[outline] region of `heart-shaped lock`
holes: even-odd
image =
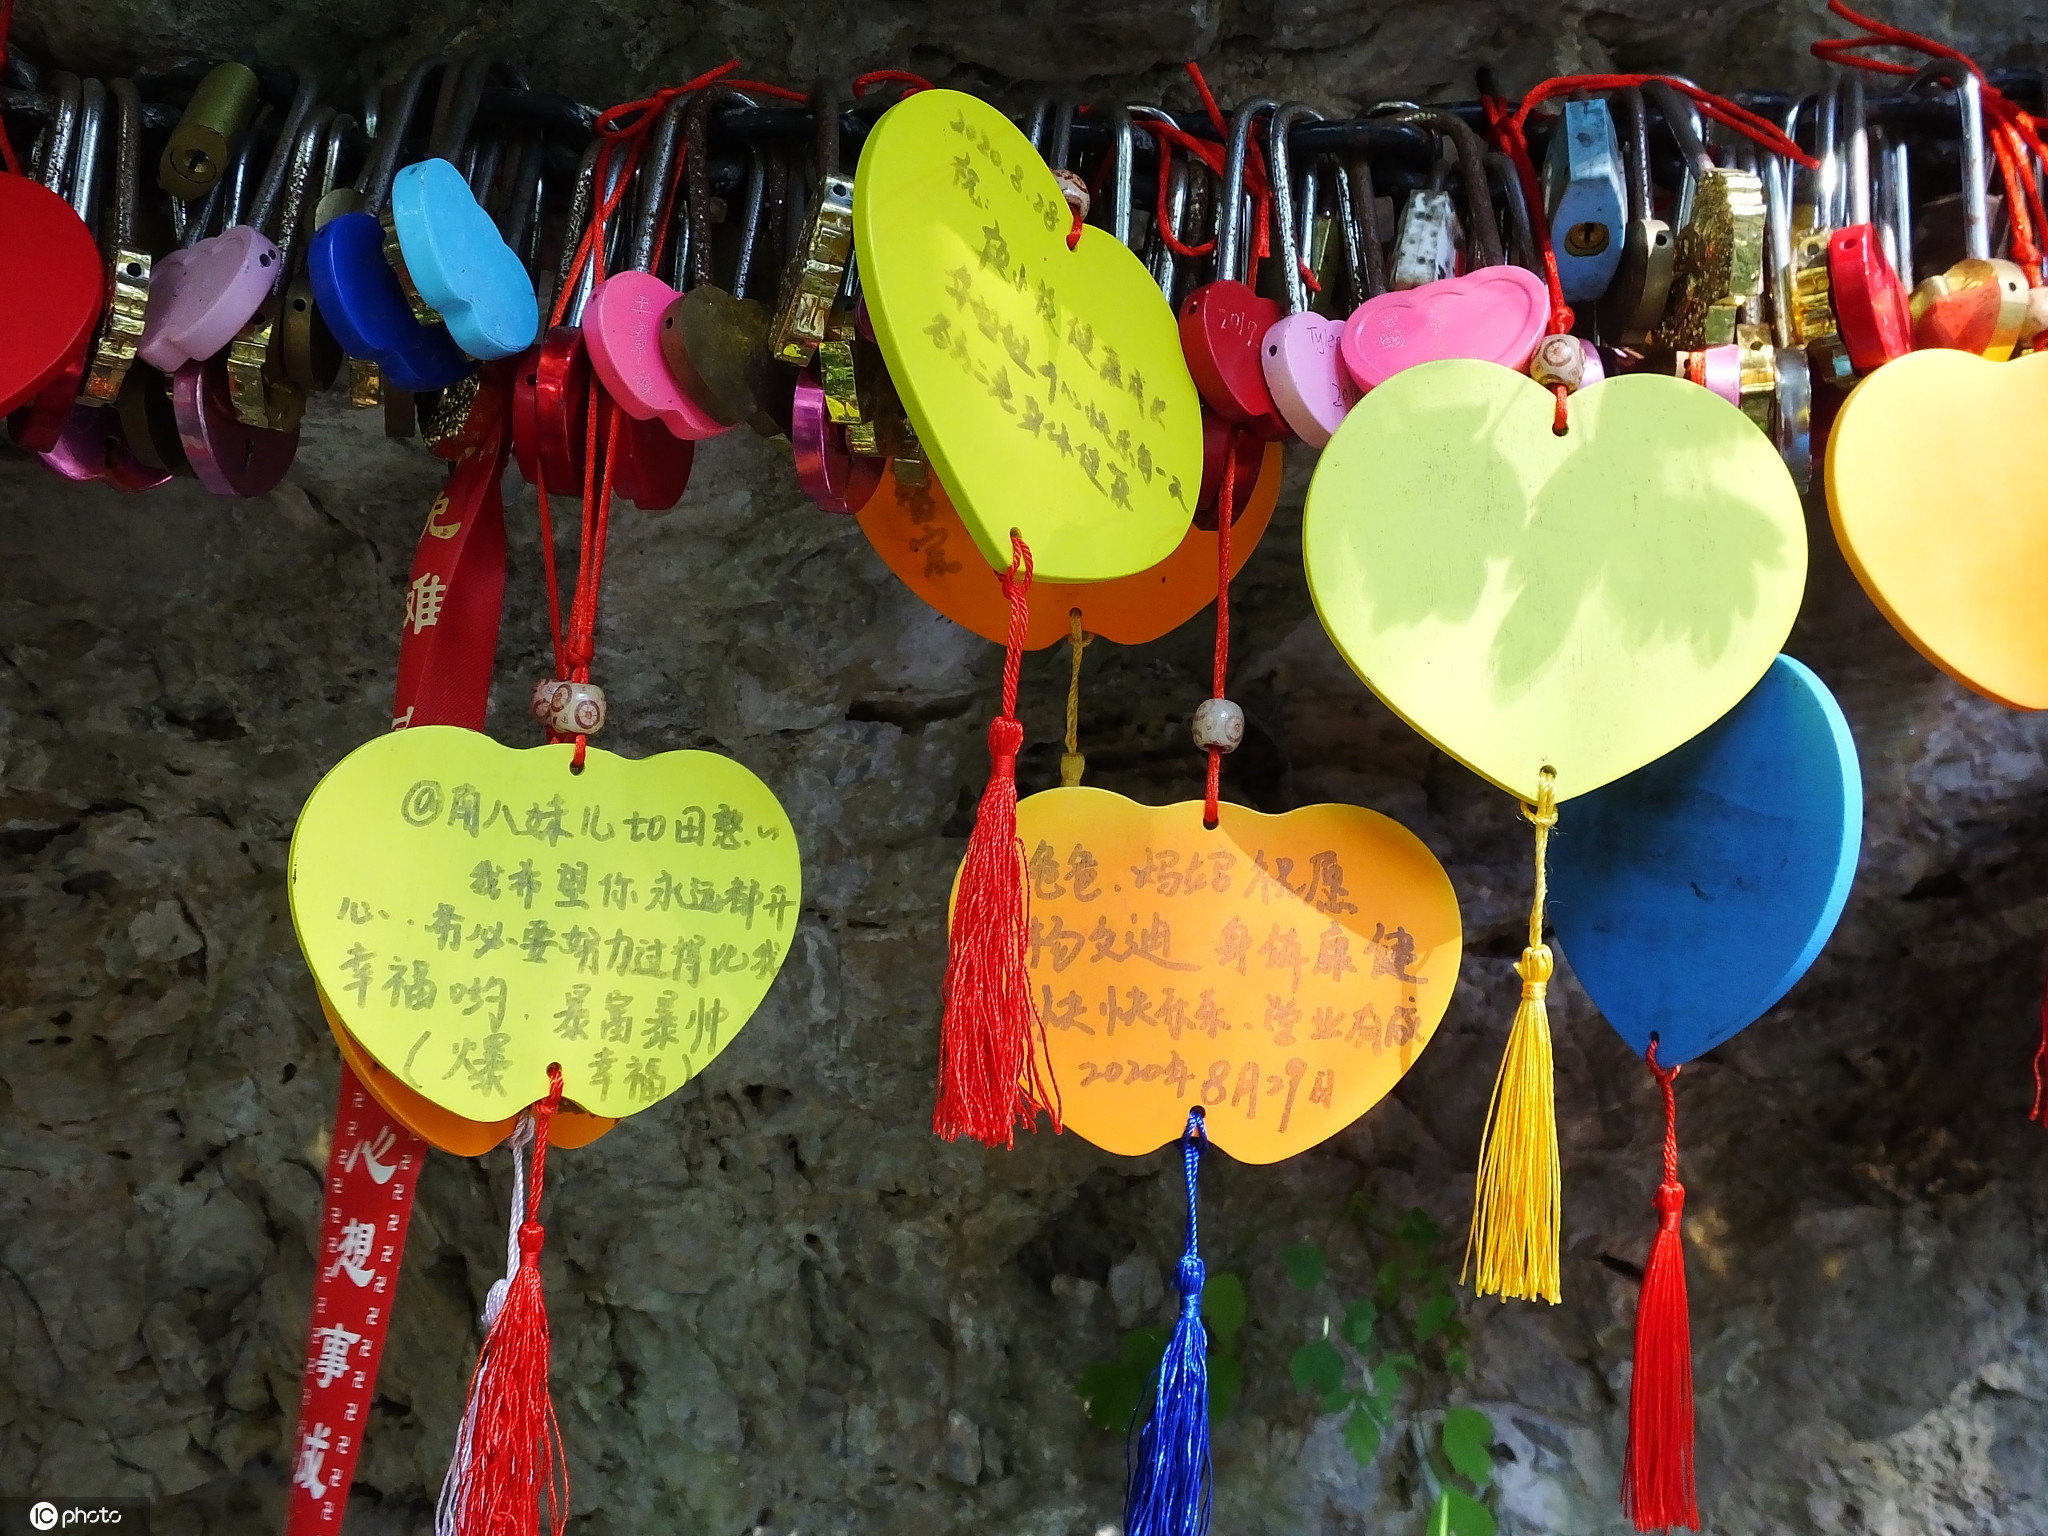
[[[384,256],[385,232],[379,215],[389,196],[407,133],[428,76],[448,66],[445,56],[432,56],[416,63],[381,117],[376,156],[366,170],[361,207],[335,215],[315,231],[307,258],[307,271],[321,316],[347,355],[375,362],[385,380],[396,389],[416,393],[444,389],[474,371],[475,363],[455,343],[444,324],[421,324],[396,272]]]
[[[1151,808],[1096,788],[1047,790],[1020,801],[1016,819],[1030,893],[1028,960],[1065,1127],[1112,1153],[1141,1156],[1179,1135],[1192,1105],[1205,1106],[1209,1139],[1243,1162],[1270,1163],[1309,1149],[1345,1128],[1386,1095],[1426,1047],[1454,991],[1463,948],[1459,907],[1447,873],[1419,838],[1379,812],[1323,803],[1272,816],[1224,803],[1215,829],[1204,827],[1201,801]]]
[[[112,407],[77,403],[53,447],[38,455],[45,467],[67,479],[80,482],[102,482],[126,493],[152,489],[171,479],[169,472],[150,468],[137,460],[127,447],[120,419]]]
[[[905,484],[891,469],[856,516],[871,545],[900,580],[936,611],[998,645],[1006,642],[1011,609],[998,575],[968,549],[969,539],[938,476],[927,474],[922,485]],[[1125,645],[1146,644],[1179,627],[1216,600],[1218,557],[1216,529],[1195,526],[1167,560],[1138,575],[1082,584],[1035,583],[1024,647],[1036,651],[1068,638],[1072,613],[1078,609],[1085,632]],[[1283,464],[1281,444],[1253,441],[1255,472],[1244,475],[1236,495],[1242,511],[1233,521],[1232,576],[1241,571],[1267,529],[1279,495]]]
[[[45,147],[42,184],[21,175],[0,173],[0,228],[7,232],[0,244],[0,414],[10,414],[37,398],[61,372],[76,365],[102,312],[107,279],[94,234],[65,195],[72,145],[80,127],[82,88],[74,75],[68,90],[58,91],[58,109]],[[67,186],[76,193],[76,177]]]
[[[1277,109],[1272,98],[1260,98],[1240,104],[1230,124],[1223,184],[1233,192],[1219,197],[1215,239],[1214,280],[1194,290],[1183,300],[1177,321],[1186,365],[1206,406],[1230,423],[1244,425],[1265,438],[1278,440],[1287,436],[1288,425],[1276,408],[1263,368],[1263,339],[1281,316],[1280,305],[1256,291],[1247,280],[1246,241],[1241,240],[1242,199],[1234,190],[1244,186],[1250,134],[1258,116]]]
[[[1864,796],[1855,744],[1841,709],[1820,679],[1800,663],[1781,654],[1743,701],[1690,743],[1574,802],[1569,831],[1550,846],[1548,907],[1558,941],[1579,983],[1639,1057],[1655,1038],[1659,1066],[1676,1067],[1713,1048],[1766,1013],[1808,969],[1835,927],[1849,893],[1861,844]]]
[[[1789,631],[1803,591],[1808,553],[1800,499],[1771,443],[1734,407],[1685,381],[1644,373],[1609,379],[1571,395],[1568,432],[1555,433],[1555,398],[1525,375],[1486,363],[1455,359],[1409,369],[1368,393],[1322,453],[1307,496],[1302,539],[1311,593],[1326,631],[1373,692],[1432,742],[1508,792],[1533,803],[1543,767],[1554,768],[1556,800],[1586,793],[1665,754],[1731,709],[1761,677]]]
[[[380,214],[387,237],[385,256],[395,259],[401,283],[434,320],[446,325],[450,336],[467,355],[485,361],[514,356],[535,343],[540,327],[537,297],[527,266],[506,243],[492,216],[482,207],[463,172],[451,161],[462,154],[491,68],[489,56],[475,53],[462,64],[447,109],[438,114],[427,158],[398,170]]]
[[[823,511],[845,514],[858,513],[877,492],[886,461],[878,457],[854,455],[847,446],[845,429],[833,422],[815,361],[800,373],[793,398],[791,442],[799,487]]]
[[[660,420],[635,418],[619,410],[606,394],[602,396],[605,424],[599,430],[609,432],[609,421],[616,419],[618,426],[611,471],[614,494],[648,513],[672,510],[683,499],[694,462],[694,443],[674,436]]]
[[[1345,322],[1310,312],[1298,239],[1287,131],[1296,120],[1320,118],[1307,104],[1291,101],[1273,112],[1269,132],[1268,162],[1272,169],[1275,224],[1290,311],[1266,332],[1261,355],[1263,375],[1276,408],[1295,435],[1311,447],[1322,448],[1360,394],[1342,360],[1341,346]],[[1305,199],[1313,213],[1314,185],[1311,179]]]
[[[1517,371],[1524,370],[1548,326],[1550,299],[1543,281],[1519,266],[1491,266],[1411,289],[1389,292],[1362,305],[1344,324],[1341,354],[1354,382],[1362,390],[1375,389],[1401,371],[1423,363],[1449,359],[1476,359]]]
[[[1941,348],[1913,351],[1859,384],[1838,413],[1825,450],[1827,498],[1836,536],[1852,569],[1879,609],[1921,653],[1963,684],[2013,708],[2048,708],[2048,628],[2041,623],[2041,594],[2048,579],[2048,495],[2033,467],[2031,445],[2048,405],[2048,355],[2038,353],[1998,364],[1970,352]]]
[[[1095,581],[1145,570],[1170,555],[1188,529],[1201,476],[1199,400],[1181,355],[1175,320],[1143,263],[1105,231],[1083,229],[1070,249],[1073,220],[1058,183],[1019,131],[993,107],[963,93],[932,89],[907,96],[884,114],[866,140],[855,180],[855,224],[867,305],[886,363],[918,435],[987,563],[1008,569],[1013,529],[1029,544],[1040,580]]]
[[[350,1035],[405,1084],[445,1111],[488,1124],[547,1094],[547,1065],[561,1064],[566,1096],[597,1115],[622,1116],[650,1106],[690,1079],[724,1048],[754,1012],[786,956],[801,907],[801,872],[794,831],[773,793],[742,765],[712,753],[682,750],[635,762],[592,747],[577,775],[568,743],[517,751],[456,727],[429,726],[389,733],[358,748],[327,774],[310,794],[293,835],[288,875],[294,924],[311,971]]]
[[[595,283],[595,265],[586,259],[579,268],[576,255],[598,203],[596,169],[602,142],[594,139],[582,156],[565,230],[557,290],[569,290],[569,302],[561,308],[563,323],[553,326],[517,363],[512,408],[513,456],[523,478],[556,494],[581,492],[586,476],[588,420],[592,374],[581,318]],[[611,202],[625,168],[625,156],[616,154],[607,164],[603,199]]]
[[[266,494],[280,483],[294,461],[300,430],[276,430],[248,425],[235,414],[225,358],[218,356],[204,361],[188,363],[172,376],[172,404],[184,453],[201,485],[216,495],[244,498]]]

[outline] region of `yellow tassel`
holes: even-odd
[[[1553,971],[1553,953],[1542,941],[1547,883],[1547,838],[1557,819],[1552,769],[1540,773],[1537,803],[1521,807],[1535,829],[1535,882],[1527,945],[1516,968],[1523,988],[1490,1104],[1475,1188],[1475,1205],[1465,1267],[1479,1295],[1560,1302],[1561,1185],[1555,1115],[1552,1047],[1545,994]]]

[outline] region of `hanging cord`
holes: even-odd
[[[1212,699],[1225,699],[1229,652],[1229,589],[1232,571],[1231,553],[1233,524],[1235,513],[1237,446],[1239,428],[1233,425],[1227,434],[1217,508],[1218,563],[1215,636],[1212,669]],[[1207,750],[1204,820],[1204,828],[1215,829],[1219,820],[1220,773],[1225,747],[1212,744]]]
[[[1125,1536],[1199,1536],[1209,1528],[1213,1499],[1213,1472],[1209,1428],[1206,1329],[1201,1315],[1206,1270],[1200,1254],[1198,1218],[1198,1173],[1206,1142],[1203,1108],[1195,1106],[1189,1113],[1182,1142],[1187,1208],[1186,1240],[1176,1275],[1180,1311],[1151,1386],[1150,1400],[1127,1450]]]
[[[1644,1058],[1660,1089],[1664,1108],[1663,1177],[1653,1201],[1660,1222],[1645,1267],[1639,1296],[1621,1503],[1639,1532],[1681,1527],[1699,1530],[1694,1461],[1695,1414],[1688,1306],[1681,1224],[1685,1192],[1679,1180],[1674,1083],[1681,1067],[1660,1067],[1654,1034]]]
[[[1490,1102],[1475,1187],[1475,1208],[1464,1269],[1480,1294],[1557,1303],[1561,1299],[1559,1263],[1561,1188],[1554,1096],[1552,1046],[1545,999],[1555,960],[1543,937],[1547,891],[1547,843],[1557,819],[1554,771],[1546,766],[1539,774],[1537,800],[1520,808],[1534,830],[1534,887],[1525,948],[1515,968],[1521,980],[1521,996]]]
[[[1060,766],[1062,787],[1079,787],[1085,771],[1085,758],[1079,749],[1078,736],[1080,689],[1083,654],[1093,637],[1083,630],[1081,609],[1070,609],[1070,674],[1066,705],[1064,748]]]
[[[2048,153],[2039,134],[2042,120],[2027,113],[1991,83],[1983,70],[1965,53],[1915,33],[1862,16],[1840,0],[1829,0],[1828,12],[1863,31],[1863,37],[1819,39],[1810,46],[1812,54],[1823,61],[1876,73],[1908,77],[1918,72],[1912,66],[1861,57],[1863,50],[1893,47],[1952,62],[1979,80],[1989,142],[1997,159],[2004,188],[2014,256],[2034,287],[2043,284],[2042,257],[2037,241],[2039,231],[2048,227],[2048,216],[2036,180],[2025,172],[2029,156],[2038,164],[2048,163]]]
[[[935,87],[930,80],[913,72],[893,69],[878,69],[857,76],[852,83],[852,94],[857,99],[863,98],[879,85],[896,84],[903,86],[902,98]]]
[[[1270,219],[1271,185],[1265,158],[1254,135],[1246,145],[1243,192],[1249,192],[1253,200],[1251,227],[1246,251],[1247,269],[1242,281],[1256,289],[1258,262],[1270,254]],[[1220,140],[1228,141],[1230,128],[1198,64],[1191,60],[1183,65]],[[1227,167],[1227,151],[1223,143],[1209,144],[1175,130],[1179,142],[1220,177]],[[1161,156],[1160,194],[1163,207],[1168,184],[1165,157]],[[1241,195],[1239,188],[1224,188],[1221,196]],[[1218,273],[1220,279],[1236,279],[1236,274]],[[1169,232],[1169,247],[1175,246]],[[1176,254],[1189,254],[1176,248]]]

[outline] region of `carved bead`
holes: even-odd
[[[1199,705],[1191,719],[1191,733],[1198,749],[1205,751],[1217,749],[1227,753],[1235,750],[1242,741],[1245,729],[1245,719],[1241,707],[1228,699],[1211,698]]]
[[[1079,219],[1085,222],[1093,205],[1086,183],[1077,173],[1063,169],[1054,171],[1055,180],[1059,183],[1064,199]]]
[[[1561,385],[1570,390],[1578,390],[1586,380],[1587,350],[1578,338],[1568,334],[1556,333],[1544,337],[1531,359],[1529,372],[1534,381],[1548,389]]]
[[[607,716],[606,696],[602,688],[592,683],[567,682],[558,685],[551,724],[559,734],[589,736],[598,733],[604,726]]]
[[[566,682],[553,678],[544,678],[535,684],[530,701],[530,713],[537,723],[545,727],[552,727],[557,705],[557,693],[569,686]]]

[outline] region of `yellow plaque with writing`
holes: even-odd
[[[2048,356],[2037,353],[1998,363],[1953,349],[1929,348],[1896,359],[1858,384],[1840,410],[1828,438],[1825,481],[1835,533],[1849,563],[1879,609],[1922,654],[1962,683],[2012,708],[2048,708],[2048,488],[2037,464],[2042,423],[2048,420]]]
[[[1105,1150],[1129,1156],[1148,1152],[1180,1136],[1192,1105],[1205,1107],[1208,1137],[1240,1160],[1267,1164],[1313,1147],[1350,1124],[1387,1094],[1427,1045],[1454,992],[1463,946],[1459,907],[1446,872],[1422,842],[1394,820],[1364,808],[1324,803],[1273,816],[1225,803],[1215,830],[1204,828],[1201,802],[1148,808],[1106,791],[1082,787],[1043,791],[1019,803],[1018,824],[1030,890],[1029,959],[1066,1126]]]
[[[1558,800],[1586,793],[1662,756],[1706,728],[1747,695],[1782,648],[1803,594],[1808,552],[1800,498],[1776,451],[1737,408],[1687,381],[1651,374],[1622,375],[1571,395],[1567,433],[1554,434],[1555,397],[1526,376],[1485,361],[1455,360],[1419,364],[1372,390],[1347,417],[1319,458],[1306,501],[1302,539],[1311,595],[1330,638],[1376,694],[1436,745],[1509,792],[1533,801],[1541,768],[1554,768]]]
[[[393,732],[361,746],[321,779],[304,806],[290,847],[289,888],[294,925],[316,983],[352,1039],[404,1086],[461,1120],[496,1123],[548,1094],[547,1065],[561,1063],[567,1098],[595,1116],[619,1118],[657,1102],[704,1068],[750,1018],[788,953],[801,905],[800,861],[792,826],[773,794],[744,766],[716,754],[686,750],[634,761],[592,748],[579,775],[567,743],[515,751],[470,730],[432,725]]]
[[[864,144],[855,181],[855,231],[866,303],[888,368],[919,435],[983,558],[997,569],[1010,566],[1012,528],[1030,545],[1038,577],[1059,582],[1098,581],[1147,570],[1172,554],[1190,523],[1201,482],[1202,442],[1198,397],[1183,358],[1175,318],[1142,262],[1104,230],[1089,227],[1069,250],[1070,211],[1050,170],[1016,127],[993,106],[959,92],[930,89],[905,98],[882,116]]]

